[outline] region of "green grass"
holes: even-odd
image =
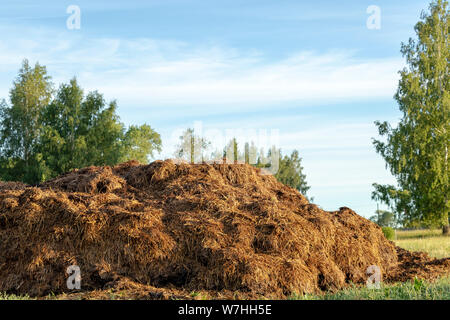
[[[335,293],[326,293],[322,295],[292,295],[289,299],[300,300],[450,300],[450,277],[444,277],[434,283],[420,280],[402,283],[390,284],[391,285],[382,284],[379,289],[370,289],[366,287],[354,286],[341,290]]]
[[[322,295],[306,295],[302,296],[292,295],[290,299],[323,300],[426,300],[432,299],[437,300],[450,300],[450,277],[445,277],[433,283],[419,280],[418,281],[392,284],[382,284],[380,289],[372,289],[362,286],[353,286],[335,293],[326,293]],[[411,251],[420,251],[427,252],[430,256],[438,258],[450,257],[450,236],[442,236],[442,230],[426,230],[396,231],[394,242],[400,247],[404,248]]]
[[[11,295],[7,295],[3,293],[0,293],[0,300],[35,300],[26,295],[24,296]]]
[[[442,230],[440,229],[421,229],[417,230],[409,230],[405,231],[399,230],[396,231],[396,236],[398,240],[415,239],[424,239],[428,238],[441,237],[442,235]]]
[[[442,230],[413,230],[411,231],[396,231],[396,238],[394,241],[398,246],[411,251],[420,251],[427,252],[431,256],[437,258],[450,257],[450,236],[446,236],[442,235]]]
[[[329,292],[322,295],[293,295],[288,298],[291,300],[450,300],[450,277],[440,279],[435,282],[430,282],[419,280],[409,282],[392,284],[388,285],[382,284],[380,289],[370,289],[366,287],[358,286],[354,285],[350,287],[334,293]],[[0,300],[29,300],[34,299],[27,296],[8,295],[0,294]],[[57,299],[57,296],[49,296],[48,299]],[[114,296],[109,297],[114,300]]]

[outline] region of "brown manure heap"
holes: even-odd
[[[207,292],[211,298],[285,298],[291,294],[312,293],[340,289],[352,283],[365,283],[368,277],[366,270],[371,264],[380,267],[384,281],[403,281],[417,277],[432,279],[450,272],[450,258],[435,260],[423,253],[412,253],[397,247],[386,239],[378,226],[344,207],[332,212],[324,211],[309,202],[297,191],[278,182],[273,176],[260,174],[260,170],[244,164],[179,164],[167,159],[146,165],[130,162],[113,167],[90,167],[73,171],[35,187],[14,183],[0,183],[0,292],[41,296],[51,293],[68,293],[66,267],[77,264],[81,271],[81,292],[86,294],[101,293],[108,289],[127,290],[135,297],[161,299],[174,297],[189,298],[190,291]]]

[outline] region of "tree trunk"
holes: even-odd
[[[195,145],[193,133],[191,134],[190,145],[191,149],[190,152],[190,163],[193,164],[194,164],[195,156],[194,151],[195,153]]]
[[[443,235],[448,235],[450,232],[450,227],[447,223],[447,225],[443,226],[442,231],[443,229]]]

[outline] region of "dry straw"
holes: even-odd
[[[387,240],[378,226],[345,207],[333,212],[323,211],[295,190],[280,183],[272,176],[260,175],[258,169],[244,164],[201,164],[193,165],[166,160],[144,165],[132,161],[113,167],[90,167],[73,171],[36,187],[30,187],[17,183],[0,183],[0,291],[37,296],[68,291],[66,284],[66,267],[75,264],[81,267],[83,290],[98,290],[118,286],[126,280],[136,287],[148,285],[159,290],[179,290],[186,292],[205,290],[227,297],[227,293],[276,298],[283,298],[293,293],[315,293],[325,290],[338,290],[352,283],[364,283],[367,279],[366,269],[371,265],[379,266],[386,281],[401,281],[415,277],[432,278],[450,271],[450,259],[433,260],[425,254],[414,254],[395,247],[393,243]]]

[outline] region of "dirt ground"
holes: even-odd
[[[321,210],[295,190],[280,183],[271,175],[261,175],[259,169],[243,164],[201,164],[193,165],[165,160],[146,165],[130,162],[113,167],[90,167],[73,171],[34,188],[18,183],[0,183],[0,292],[42,297],[52,293],[67,296],[73,295],[66,285],[68,265],[78,265],[81,271],[82,292],[75,294],[86,298],[111,298],[111,294],[127,293],[133,299],[192,299],[200,293],[213,299],[248,299],[263,298],[282,299],[293,293],[300,294],[342,289],[352,283],[365,283],[368,277],[367,268],[372,265],[378,266],[385,282],[403,281],[414,278],[433,279],[450,273],[450,258],[432,259],[425,253],[412,253],[398,247],[386,239],[378,226],[345,207],[330,212]]]

